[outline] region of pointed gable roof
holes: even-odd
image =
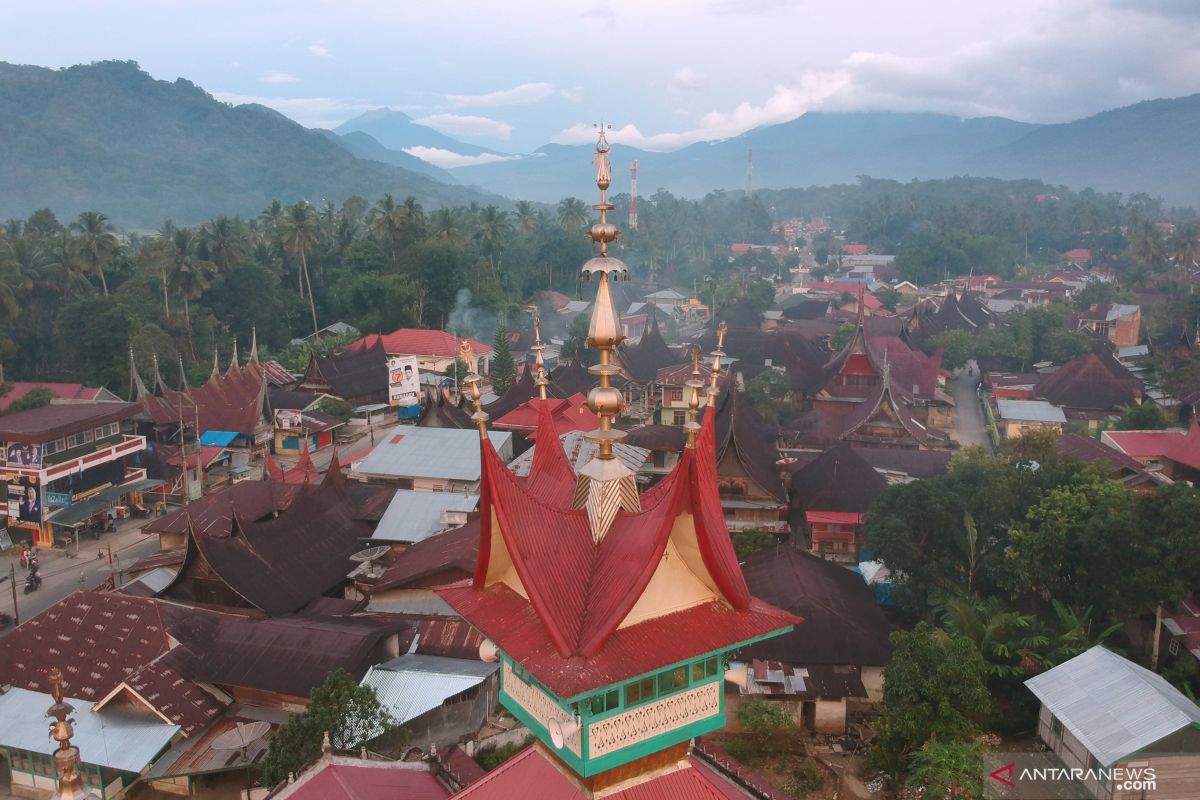
[[[853,411],[842,418],[842,428],[837,438],[861,441],[865,444],[894,444],[895,442],[877,442],[873,436],[861,431],[871,423],[892,427],[898,426],[904,430],[911,439],[914,446],[932,448],[945,446],[948,437],[927,427],[914,418],[911,410],[912,396],[901,387],[896,386],[893,378],[884,379],[863,402],[858,404]]]
[[[468,414],[462,407],[451,400],[448,390],[434,389],[426,394],[425,410],[417,424],[422,427],[460,429],[464,430],[475,427]]]
[[[487,439],[481,442],[483,465],[479,559],[473,580],[437,589],[447,602],[560,697],[568,697],[698,654],[771,633],[796,620],[751,598],[738,569],[720,505],[716,482],[715,427],[710,420],[703,428],[695,449],[687,451],[672,473],[642,497],[640,513],[618,512],[604,537],[596,542],[585,509],[570,508],[568,488],[575,482],[564,455],[542,445],[558,442],[556,436],[538,436],[535,465],[526,483],[509,472]],[[664,614],[650,609],[637,618],[630,617],[657,571],[669,546],[680,556],[701,592],[678,609]]]
[[[1113,410],[1138,402],[1142,395],[1142,386],[1139,380],[1109,354],[1103,351],[1094,351],[1070,360],[1057,370],[1042,377],[1035,386],[1034,393],[1035,397],[1046,400],[1057,406],[1073,409],[1105,411]]]
[[[728,455],[736,457],[746,471],[764,491],[782,503],[787,503],[787,492],[777,467],[779,452],[776,444],[780,433],[763,423],[754,410],[743,398],[734,380],[729,380],[727,391],[720,396],[721,403],[716,414],[716,460],[718,464]]]
[[[618,351],[618,358],[631,380],[644,384],[652,383],[659,368],[685,363],[672,352],[662,337],[656,316],[652,316],[641,339],[637,344]]]
[[[824,511],[865,513],[872,502],[887,489],[887,481],[853,448],[844,442],[839,442],[812,461],[792,474],[791,479],[792,496],[798,507],[806,511]]]
[[[1200,416],[1194,415],[1185,436],[1181,438],[1164,454],[1165,458],[1193,469],[1200,469]]]

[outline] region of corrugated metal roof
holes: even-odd
[[[574,471],[577,472],[595,456],[598,450],[597,445],[587,439],[583,431],[571,431],[560,435],[560,440],[564,451]],[[650,453],[650,449],[618,443],[613,446],[613,452],[622,463],[635,472],[641,468]],[[509,468],[518,477],[528,477],[533,463],[536,444],[532,448],[528,449],[510,463]]]
[[[139,774],[171,740],[180,729],[178,725],[164,723],[149,714],[139,715],[109,711],[91,713],[92,701],[73,698],[64,698],[75,710],[72,744],[78,747],[83,762]],[[50,756],[58,744],[47,736],[48,719],[45,712],[55,703],[50,695],[13,687],[0,696],[0,746],[27,750]]]
[[[413,542],[419,542],[440,531],[459,525],[444,523],[442,515],[447,512],[467,513],[477,510],[479,502],[479,495],[420,491],[400,489],[396,492],[371,537],[375,540]]]
[[[1100,645],[1024,683],[1030,691],[1082,742],[1102,766],[1110,766],[1126,756],[1147,747],[1182,728],[1200,722],[1200,708],[1161,677],[1109,651]]]
[[[156,567],[142,574],[120,587],[120,591],[140,597],[155,597],[172,583],[177,575],[178,569],[167,567]]]
[[[1005,420],[1047,422],[1065,424],[1066,419],[1062,409],[1046,401],[1036,400],[1015,400],[1001,399],[996,401],[1000,417]]]
[[[383,664],[372,667],[363,678],[361,685],[373,688],[380,703],[391,715],[396,724],[402,724],[440,706],[446,700],[481,683],[498,669],[498,664],[447,657],[409,654]]]
[[[412,427],[399,429],[379,444],[357,465],[356,470],[364,474],[389,477],[415,477],[473,482],[481,479],[478,432],[471,430]],[[510,446],[512,434],[507,432],[490,432],[489,437],[498,452]]]

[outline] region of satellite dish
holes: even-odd
[[[574,719],[562,721],[556,719],[550,721],[548,727],[553,745],[558,749],[562,749],[565,745],[566,740],[572,736],[580,730],[580,723]]]
[[[362,550],[350,556],[350,560],[356,562],[370,562],[378,559],[388,554],[391,549],[389,545],[381,545]]]
[[[237,723],[235,727],[221,734],[214,739],[211,746],[215,749],[222,750],[240,750],[248,747],[269,732],[271,726],[269,722],[263,721],[257,721],[249,723]]]

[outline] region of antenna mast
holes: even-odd
[[[753,195],[753,166],[752,149],[748,149],[747,160],[746,185],[746,194],[748,198]]]
[[[638,163],[636,159],[631,162],[630,205],[629,203],[629,229],[635,231],[638,229],[638,203],[637,180],[637,169]]]

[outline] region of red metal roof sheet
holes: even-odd
[[[599,426],[599,419],[588,409],[586,397],[581,393],[576,393],[565,399],[547,399],[546,404],[553,419],[553,426],[558,435],[576,430],[585,431],[596,430]],[[537,428],[539,420],[541,400],[537,398],[524,403],[493,422],[492,429],[526,432],[532,432]]]
[[[442,786],[431,772],[398,765],[397,762],[379,762],[359,765],[331,764],[323,768],[296,790],[288,794],[289,800],[445,800],[450,792]]]
[[[382,342],[386,352],[390,354],[423,355],[443,357],[456,357],[459,352],[459,344],[463,339],[445,331],[413,328],[400,328],[388,334],[370,334],[352,343],[345,348],[348,352],[371,346],[376,342]],[[472,339],[466,339],[476,357],[492,353],[492,348],[488,345]]]
[[[1200,418],[1194,416],[1185,436],[1175,442],[1165,455],[1171,461],[1196,469],[1200,469]]]
[[[56,439],[69,434],[112,422],[123,420],[134,416],[139,409],[135,403],[71,403],[53,404],[0,417],[0,440],[36,444]]]
[[[1106,431],[1105,435],[1125,454],[1134,458],[1156,458],[1165,455],[1185,439],[1185,435],[1182,431],[1174,430],[1153,431]]]
[[[32,382],[16,381],[5,383],[9,390],[0,396],[0,413],[6,410],[14,402],[24,397],[31,391],[35,389],[47,389],[60,399],[93,401],[99,394],[101,390],[84,386],[77,383]]]

